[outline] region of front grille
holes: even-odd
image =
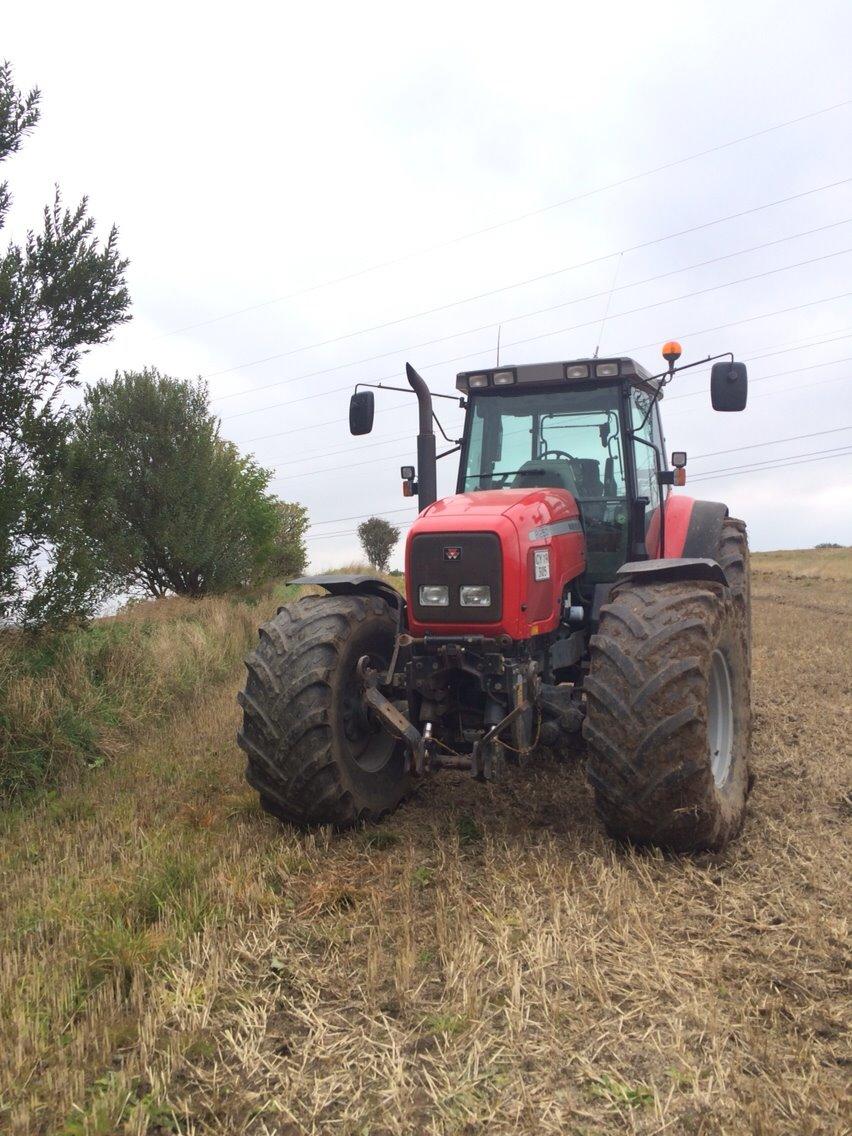
[[[493,533],[450,533],[425,533],[414,536],[411,551],[411,597],[414,617],[421,622],[446,623],[491,623],[500,619],[502,611],[502,558],[499,537]],[[463,585],[488,585],[491,590],[491,605],[487,607],[461,607],[459,600],[459,589]],[[442,607],[421,606],[419,602],[420,585],[448,585],[450,606]],[[461,553],[456,559],[453,555],[455,549]]]

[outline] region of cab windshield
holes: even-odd
[[[588,583],[610,580],[627,557],[628,522],[625,453],[619,409],[620,387],[616,385],[530,392],[518,391],[474,395],[471,400],[470,423],[460,488],[467,492],[508,488],[559,488],[573,494],[580,508],[586,534],[588,567],[586,577]]]

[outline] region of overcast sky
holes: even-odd
[[[713,414],[704,368],[678,378],[668,389],[663,411],[668,447],[689,451],[687,493],[722,501],[748,521],[753,548],[805,547],[826,539],[852,544],[852,430],[852,397],[852,103],[849,57],[852,13],[848,0],[788,3],[441,4],[99,4],[5,6],[0,53],[12,62],[19,86],[42,88],[42,123],[5,169],[16,201],[6,236],[35,225],[57,182],[69,203],[86,192],[102,232],[115,220],[129,268],[133,321],[83,363],[86,382],[147,364],[178,377],[206,376],[223,433],[275,471],[274,491],[309,507],[311,567],[319,569],[359,558],[354,518],[377,512],[403,524],[414,515],[400,496],[399,465],[415,459],[415,399],[378,393],[376,429],[370,438],[350,439],[346,422],[349,391],[356,381],[403,380],[406,359],[418,367],[436,391],[452,392],[456,371],[493,363],[499,324],[504,364],[591,355],[615,279],[600,354],[630,354],[657,370],[662,342],[679,337],[687,360],[729,350],[750,363],[750,404],[742,415]],[[746,463],[798,458],[801,464],[743,474]],[[439,477],[439,491],[452,492],[456,458],[448,458]],[[664,237],[748,210],[749,214],[660,242]],[[457,429],[461,412],[447,402],[446,421]]]

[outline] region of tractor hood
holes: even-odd
[[[491,636],[508,635],[517,640],[553,630],[560,622],[562,597],[567,585],[585,570],[584,541],[578,506],[572,495],[563,489],[520,488],[462,493],[437,501],[425,509],[410,528],[406,545],[406,585],[410,628],[413,634],[475,634]],[[460,590],[463,585],[488,585],[492,603],[482,607],[463,607]],[[420,602],[421,586],[447,586],[447,604],[431,607]]]

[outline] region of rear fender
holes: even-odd
[[[663,507],[665,511],[665,549],[659,554],[665,558],[683,558],[714,559],[717,553],[723,523],[728,514],[728,507],[721,503],[694,499],[680,494],[669,494]],[[655,510],[651,516],[646,539],[646,545],[649,551],[659,551],[659,511]]]
[[[331,574],[320,576],[309,576],[293,579],[287,582],[293,585],[309,585],[322,587],[332,595],[366,595],[377,596],[386,601],[397,613],[404,608],[404,598],[398,591],[381,578],[364,575],[345,575]]]

